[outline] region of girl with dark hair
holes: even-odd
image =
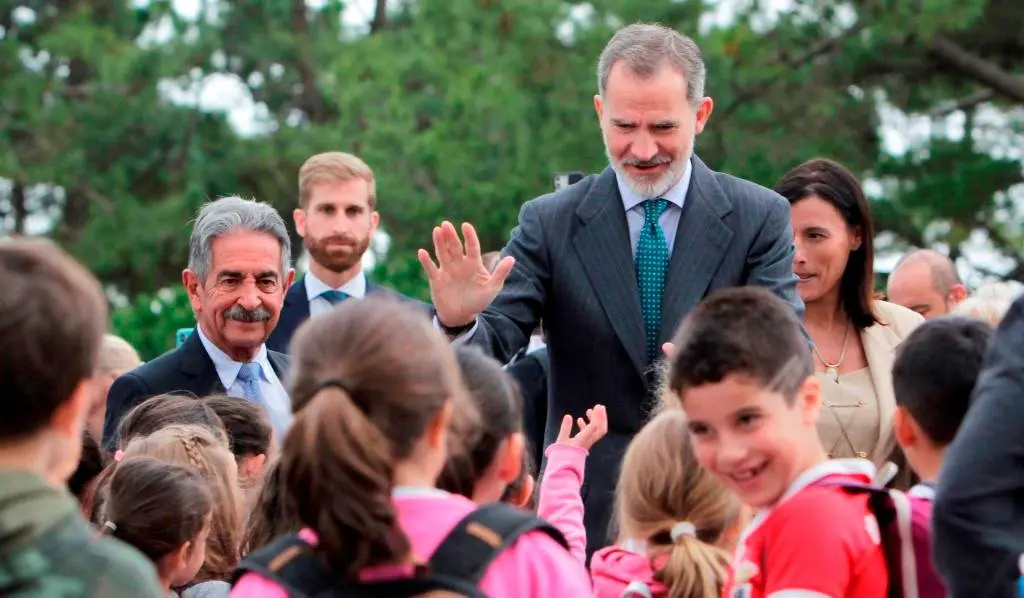
[[[501,500],[510,484],[518,480],[524,466],[525,440],[522,431],[522,400],[515,383],[498,362],[473,346],[462,346],[455,349],[456,359],[470,398],[479,414],[479,421],[468,430],[456,436],[450,447],[449,456],[437,484],[438,488],[467,497],[481,505]]]
[[[122,418],[117,428],[118,449],[125,448],[133,438],[147,436],[170,425],[194,425],[206,428],[228,446],[229,439],[225,426],[215,410],[205,402],[190,395],[163,394],[149,398],[135,407]],[[119,450],[115,457],[120,458]]]
[[[891,426],[895,405],[891,376],[895,348],[922,320],[921,316],[900,306],[874,299],[873,245],[874,227],[867,198],[857,178],[846,168],[831,160],[815,158],[791,170],[775,185],[775,190],[789,201],[795,248],[794,271],[798,279],[798,291],[805,304],[804,326],[811,340],[816,364],[816,375],[822,387],[822,413],[818,426],[823,443],[831,458],[868,458],[877,466],[891,459],[897,449]]]
[[[150,558],[156,566],[162,587],[170,594],[171,588],[187,584],[195,577],[205,561],[207,537],[210,531],[213,508],[213,497],[201,473],[147,457],[128,458],[117,465],[110,481],[108,497],[103,508],[103,533],[128,543]]]

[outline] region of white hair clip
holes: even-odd
[[[632,581],[625,589],[622,598],[653,598],[652,592],[648,586],[642,582],[638,581]]]
[[[117,527],[115,523],[111,521],[106,521],[103,525],[104,528],[110,533],[114,533],[117,531]]]
[[[673,543],[678,542],[681,537],[686,536],[696,536],[696,528],[692,523],[686,522],[679,522],[674,524],[670,531],[670,537]]]

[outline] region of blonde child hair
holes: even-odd
[[[124,339],[112,334],[106,334],[103,339],[98,368],[99,372],[121,375],[141,365],[142,361],[136,349]]]
[[[214,509],[207,544],[207,554],[204,564],[195,578],[197,582],[217,580],[229,580],[238,561],[244,522],[243,503],[234,456],[224,441],[205,428],[191,425],[170,425],[149,435],[133,439],[124,450],[124,458],[146,456],[199,471],[207,481],[214,499]]]
[[[616,515],[621,542],[644,542],[652,564],[665,560],[660,569],[656,569],[655,579],[668,588],[668,598],[694,598],[720,595],[731,555],[721,546],[727,541],[727,532],[737,521],[741,511],[741,502],[698,464],[691,447],[684,413],[677,409],[664,409],[634,437],[625,454],[616,493]]]

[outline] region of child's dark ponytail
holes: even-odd
[[[289,489],[300,521],[318,534],[318,549],[332,570],[345,579],[353,579],[366,567],[410,561],[410,545],[399,525],[391,497],[396,464],[408,458],[429,432],[443,441],[447,413],[467,409],[465,395],[449,345],[417,309],[390,300],[350,301],[301,326],[293,341],[292,398],[296,418],[284,442],[279,465],[283,483]]]

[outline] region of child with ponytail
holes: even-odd
[[[109,484],[108,496],[104,506],[104,523],[101,529],[103,533],[130,544],[152,560],[156,567],[161,586],[170,594],[171,589],[191,582],[204,562],[213,506],[213,497],[200,472],[145,457],[128,458],[116,465]]]
[[[617,543],[595,553],[591,561],[594,595],[601,598],[639,597],[656,598],[702,598],[720,596],[731,556],[728,549],[732,531],[742,526],[742,507],[738,500],[697,464],[690,445],[685,416],[680,410],[666,410],[657,415],[635,436],[625,454],[616,491]],[[547,449],[548,467],[542,482],[538,514],[551,520],[571,541],[583,534],[583,508],[579,493],[588,449],[603,435],[607,425],[603,406],[588,411],[588,421],[579,421],[580,433],[570,438],[572,420],[566,415],[558,442]],[[582,558],[582,547],[576,539],[573,553]]]
[[[290,595],[282,578],[291,558],[309,553],[331,586],[322,590],[389,580],[421,581],[434,552],[477,506],[470,499],[437,489],[434,485],[446,462],[449,424],[473,413],[449,343],[416,308],[385,299],[348,301],[300,327],[292,342],[291,394],[295,420],[283,443],[279,466],[304,530],[284,539],[290,547],[262,563],[249,556],[231,595],[255,598],[283,598]],[[591,586],[584,569],[547,531],[527,531],[502,549],[483,571],[478,582],[480,591],[494,598],[532,596],[540,598],[589,595]],[[493,539],[486,532],[477,538]]]
[[[142,456],[155,458],[167,463],[189,468],[200,473],[206,481],[214,500],[211,528],[206,545],[206,557],[200,570],[191,584],[179,590],[183,598],[218,596],[226,596],[229,589],[227,582],[239,560],[244,527],[244,507],[238,481],[238,471],[234,456],[224,441],[207,428],[190,425],[170,425],[149,435],[133,439],[124,450],[124,459]]]

